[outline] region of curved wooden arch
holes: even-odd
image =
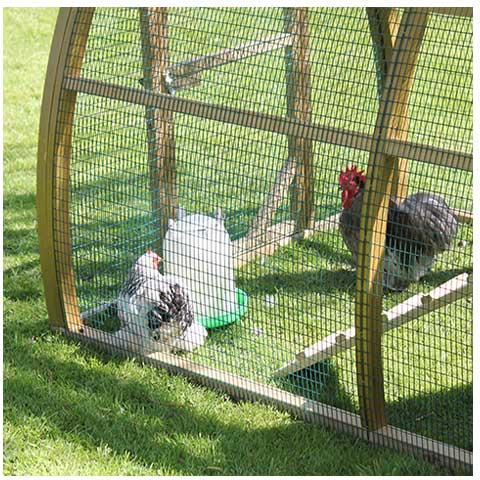
[[[79,76],[84,56],[85,48],[94,11],[94,8],[61,8],[56,25],[48,64],[41,110],[37,171],[37,210],[40,256],[49,319],[52,327],[66,327],[76,332],[81,325],[74,277],[69,215],[69,197],[70,153],[76,93],[61,88],[67,71],[70,76]]]
[[[370,155],[367,180],[362,209],[360,238],[357,270],[355,314],[357,379],[361,414],[363,425],[371,430],[383,427],[387,424],[385,409],[383,372],[381,353],[382,321],[382,291],[383,263],[389,202],[395,177],[398,177],[399,164],[398,157],[384,154],[382,144],[386,139],[396,138],[399,127],[403,129],[416,65],[428,19],[429,8],[416,9],[408,8],[403,14],[385,78],[385,85],[379,109],[374,135],[373,148]]]
[[[399,13],[396,8],[386,7],[377,8],[375,7],[367,7],[366,11],[369,23],[375,55],[377,71],[377,88],[380,99],[383,96],[386,82],[388,66],[392,59],[392,52],[394,47],[400,24]],[[398,158],[398,167],[393,178],[392,195],[399,199],[403,199],[407,197],[408,193],[408,160],[403,158]],[[402,124],[397,132],[396,140],[408,140],[409,119],[408,110],[402,118]]]
[[[60,8],[51,48],[45,83],[41,112],[37,169],[37,213],[41,263],[48,314],[52,327],[65,327],[76,332],[82,327],[75,282],[70,233],[69,202],[70,154],[77,92],[64,87],[66,78],[73,79],[80,77],[86,46],[95,8]],[[149,141],[150,187],[152,193],[152,210],[157,217],[159,238],[164,236],[167,218],[173,217],[177,203],[176,196],[175,163],[172,112],[147,107],[146,118]],[[142,37],[144,67],[146,74],[145,87],[154,92],[167,93],[162,73],[168,61],[167,8],[139,8]],[[167,211],[162,221],[159,212],[165,204]]]

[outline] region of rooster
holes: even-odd
[[[204,343],[207,333],[204,327],[194,320],[193,306],[185,287],[177,278],[170,275],[162,275],[158,269],[161,259],[155,252],[149,250],[139,258],[132,267],[117,300],[118,317],[122,323],[122,329],[126,330],[138,345],[133,347],[150,348],[157,350],[183,350],[190,351]]]
[[[431,193],[419,192],[409,196],[402,202],[392,197],[389,205],[385,246],[383,285],[387,290],[402,291],[413,281],[417,281],[425,275],[431,268],[434,262],[435,256],[449,248],[458,230],[458,219],[440,196]],[[342,204],[343,210],[340,216],[339,225],[342,236],[356,263],[359,245],[361,212],[366,176],[354,166],[341,172],[339,179],[339,183],[342,194]]]

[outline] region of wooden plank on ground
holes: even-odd
[[[157,368],[166,369],[172,373],[184,375],[205,386],[225,392],[233,398],[249,401],[257,401],[274,406],[304,420],[323,424],[340,432],[348,433],[371,443],[407,452],[430,460],[434,459],[437,463],[453,468],[462,468],[470,471],[473,467],[473,457],[472,452],[391,426],[387,426],[374,432],[368,431],[362,427],[360,416],[336,407],[311,400],[299,395],[237,375],[194,362],[185,357],[161,352],[145,355],[134,355],[141,360]],[[100,331],[94,336],[86,337],[80,333],[71,332],[62,328],[55,329],[74,339],[91,343],[97,346],[125,356],[132,356],[129,351],[118,348],[118,344],[112,343],[112,336]]]

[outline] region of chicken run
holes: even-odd
[[[472,468],[472,354],[473,226],[472,8],[151,8],[60,8],[46,76],[39,141],[38,182],[38,214],[41,262],[51,327],[67,335],[181,374],[241,399],[271,403],[309,421],[317,421],[369,441],[413,453],[452,467]]]

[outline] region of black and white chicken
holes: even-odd
[[[435,260],[435,256],[449,248],[458,230],[458,219],[440,196],[431,193],[419,192],[409,196],[402,202],[392,197],[389,204],[384,262],[383,286],[387,289],[397,291],[403,290],[413,281],[417,281],[425,275],[431,268]],[[342,192],[342,205],[343,209],[339,221],[339,226],[342,236],[356,263],[359,244],[361,212],[366,176],[354,166],[341,172],[339,179],[340,188]]]
[[[207,330],[194,319],[194,309],[186,289],[179,279],[171,275],[162,275],[158,269],[161,259],[155,252],[149,250],[139,258],[132,267],[117,300],[117,309],[119,318],[122,323],[122,331],[129,333],[132,344],[135,350],[150,350],[161,351],[180,350],[191,351],[204,343],[207,336]]]

